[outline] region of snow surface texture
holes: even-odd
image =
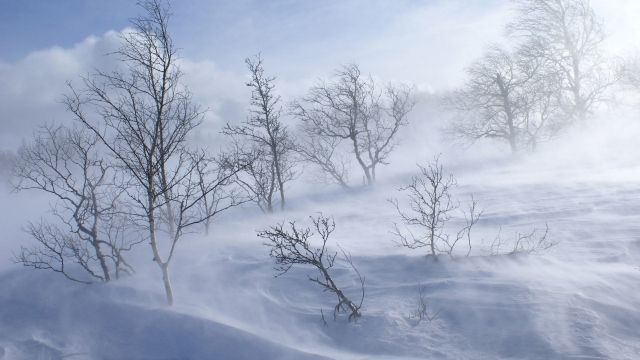
[[[337,190],[292,198],[289,212],[265,216],[250,208],[238,209],[220,219],[209,237],[194,236],[181,243],[172,271],[176,303],[171,309],[165,305],[159,274],[144,245],[135,255],[137,275],[110,284],[86,286],[72,283],[57,274],[20,268],[5,261],[0,272],[0,359],[441,359],[640,359],[640,170],[637,166],[614,164],[608,167],[571,162],[549,168],[542,156],[521,162],[511,161],[475,166],[461,162],[454,168],[460,187],[456,194],[463,203],[473,192],[485,214],[475,230],[472,257],[464,257],[465,249],[454,260],[442,256],[437,263],[424,256],[427,252],[396,247],[390,229],[397,216],[389,198],[402,196],[395,190],[412,174],[408,173],[380,184],[376,190],[347,194]],[[315,270],[301,266],[275,279],[272,262],[255,231],[284,220],[301,220],[320,211],[335,218],[337,228],[331,240],[348,251],[367,280],[362,319],[350,324],[344,316],[332,319],[333,298],[306,279]],[[538,255],[489,256],[489,246],[499,231],[506,241],[516,234],[549,224],[551,238],[559,245]],[[18,236],[22,215],[15,215],[12,220],[2,219],[2,250],[7,258],[19,245],[9,237]],[[343,261],[335,266],[335,280],[351,296],[358,298],[358,282]],[[418,322],[415,315],[421,287],[432,319]],[[39,205],[15,195],[3,194],[3,201],[13,201],[22,212]],[[322,321],[321,308],[328,323]]]

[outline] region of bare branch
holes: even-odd
[[[120,201],[118,192],[114,186],[115,169],[99,156],[97,146],[98,138],[89,132],[74,128],[43,126],[34,135],[34,142],[21,148],[14,172],[16,190],[38,190],[46,193],[58,200],[53,204],[52,212],[61,224],[42,224],[38,226],[30,225],[28,231],[39,244],[40,249],[35,248],[28,251],[23,249],[19,258],[25,265],[41,268],[46,268],[42,263],[48,259],[53,262],[48,268],[55,271],[64,273],[63,266],[64,260],[77,264],[92,278],[102,281],[110,281],[118,272],[119,264],[123,262],[122,252],[134,244],[130,241],[112,241],[108,228],[113,227]],[[57,256],[43,256],[54,252]]]
[[[389,85],[382,91],[378,90],[373,80],[362,75],[358,66],[353,64],[343,67],[335,73],[334,82],[328,83],[322,81],[310,89],[307,96],[291,104],[291,111],[303,122],[303,130],[308,138],[300,149],[303,158],[317,165],[343,187],[347,187],[345,165],[344,161],[333,156],[335,151],[343,147],[350,150],[362,170],[368,185],[375,184],[377,165],[385,165],[389,155],[395,147],[395,142],[399,129],[407,124],[407,116],[415,104],[411,89],[406,85],[396,86]]]
[[[280,209],[284,209],[286,201],[285,196],[285,184],[294,178],[294,164],[293,153],[295,146],[286,126],[280,121],[281,113],[280,96],[274,94],[275,86],[275,78],[267,76],[264,71],[262,58],[259,54],[252,58],[247,58],[245,62],[251,74],[251,80],[246,85],[252,88],[250,114],[246,121],[237,126],[226,125],[222,132],[234,138],[236,151],[243,154],[245,158],[251,159],[250,163],[243,172],[244,177],[249,178],[240,180],[252,197],[265,212],[273,212],[274,194],[279,193]]]
[[[323,290],[334,294],[337,298],[338,303],[334,308],[334,318],[341,312],[345,311],[349,313],[348,321],[355,320],[361,316],[361,309],[365,294],[365,280],[353,263],[351,256],[341,249],[345,260],[357,275],[360,283],[362,295],[359,304],[352,302],[336,284],[330,274],[330,270],[334,265],[337,253],[327,250],[327,243],[330,236],[335,229],[334,220],[321,215],[310,218],[314,228],[300,228],[294,222],[290,222],[288,231],[282,223],[257,233],[259,237],[269,241],[264,244],[270,248],[270,256],[275,259],[277,276],[285,274],[295,265],[310,265],[316,268],[319,274],[316,278],[309,276],[309,280],[321,286]],[[310,240],[315,234],[321,238],[321,247],[315,247],[311,245]]]

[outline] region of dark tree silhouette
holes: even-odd
[[[316,268],[319,273],[316,277],[309,276],[309,280],[321,286],[324,290],[334,294],[337,298],[338,303],[334,308],[334,319],[341,310],[349,313],[348,320],[354,320],[361,316],[361,309],[365,294],[365,280],[353,263],[350,255],[343,251],[342,252],[346,261],[358,277],[361,287],[361,298],[359,303],[352,302],[336,284],[331,275],[331,270],[335,263],[337,252],[330,251],[327,247],[327,243],[331,234],[336,229],[333,219],[320,215],[316,217],[311,217],[314,230],[307,228],[300,228],[293,222],[289,223],[289,230],[285,229],[283,223],[257,233],[259,237],[269,240],[264,244],[270,248],[270,256],[275,259],[278,276],[286,273],[295,265],[310,265]],[[321,247],[315,247],[311,245],[310,240],[314,235],[315,230],[321,240]]]
[[[387,164],[388,157],[395,147],[398,133],[401,127],[407,124],[407,116],[414,105],[411,89],[405,85],[395,86],[389,85],[382,91],[378,90],[373,80],[362,75],[358,65],[348,65],[337,71],[334,80],[329,83],[322,81],[310,89],[307,96],[291,104],[292,111],[302,122],[307,139],[303,142],[301,154],[308,161],[317,165],[343,187],[347,187],[345,158],[333,156],[343,142],[348,143],[348,147],[362,170],[367,185],[375,184],[377,167]]]

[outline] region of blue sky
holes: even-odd
[[[248,96],[244,83],[246,75],[243,59],[262,51],[267,72],[278,77],[278,89],[286,100],[301,95],[317,78],[325,78],[343,63],[358,63],[364,71],[383,81],[399,81],[413,84],[419,91],[446,90],[454,87],[464,80],[464,68],[481,54],[489,43],[505,41],[503,27],[510,18],[511,0],[182,0],[174,0],[171,30],[181,55],[186,83],[203,106],[211,109],[209,121],[213,130],[222,122],[243,117]],[[117,47],[118,35],[139,12],[134,0],[0,0],[0,131],[0,149],[15,148],[29,135],[36,125],[46,122],[63,123],[68,116],[60,102],[68,81],[78,81],[80,77],[114,60],[103,56]],[[608,45],[617,53],[634,51],[640,32],[640,0],[592,0],[597,12],[602,16],[611,35]]]
[[[306,49],[313,50],[315,45],[332,44],[339,49],[348,44],[353,47],[381,36],[411,13],[453,2],[462,11],[475,11],[490,10],[502,1],[480,0],[455,1],[431,0],[396,0],[392,1],[376,0],[327,0],[323,1],[305,0],[212,0],[183,0],[173,2],[173,31],[177,42],[183,49],[183,55],[197,60],[215,58],[216,62],[225,65],[237,62],[249,54],[257,51],[292,54]],[[0,32],[6,36],[0,37],[0,46],[4,49],[0,54],[0,61],[10,62],[17,60],[33,51],[55,46],[70,47],[91,35],[101,35],[109,30],[119,30],[127,26],[129,18],[138,13],[134,0],[0,0]]]
[[[357,9],[362,2],[350,1],[302,1],[280,0],[271,1],[249,0],[217,1],[187,0],[173,2],[173,31],[180,44],[193,45],[183,48],[187,55],[203,57],[211,53],[217,54],[224,58],[229,52],[233,53],[240,48],[255,47],[274,48],[292,44],[298,41],[347,39],[365,30],[372,35],[394,16],[393,11],[380,11],[389,8],[381,2],[371,1],[371,5]],[[0,31],[7,36],[0,37],[0,45],[4,50],[0,55],[3,61],[14,61],[32,51],[54,46],[69,47],[90,35],[100,35],[109,30],[118,30],[127,26],[129,18],[135,15],[138,10],[133,0],[111,0],[107,1],[85,0],[0,0]],[[398,14],[410,6],[409,2],[399,1],[393,7]],[[381,23],[382,26],[370,27],[370,23]]]
[[[110,0],[106,1],[92,0],[0,0],[0,35],[0,46],[3,50],[0,54],[0,61],[13,61],[25,56],[30,52],[54,46],[69,47],[92,34],[101,34],[112,29],[120,29],[127,25],[129,17],[136,12],[134,0]]]

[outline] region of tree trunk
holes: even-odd
[[[99,260],[100,265],[103,272],[104,279],[106,282],[110,281],[110,276],[109,271],[104,254],[102,253],[98,239],[98,217],[97,198],[95,192],[95,188],[91,187],[91,195],[93,218],[93,225],[91,230],[92,244],[95,250],[96,256]]]
[[[105,257],[100,248],[100,246],[98,242],[97,237],[95,237],[93,243],[94,248],[95,250],[96,256],[99,260],[100,265],[104,275],[104,279],[107,283],[111,280],[109,270],[105,260]]]
[[[163,281],[168,305],[173,305],[173,295],[168,270],[168,263],[163,262],[158,249],[156,233],[156,226],[154,210],[155,204],[155,195],[148,190],[147,194],[148,198],[147,220],[149,227],[150,244],[154,258],[152,259],[161,269],[163,276]],[[150,181],[150,186],[153,184]]]
[[[435,229],[432,227],[430,230],[430,244],[431,255],[435,258],[433,259],[437,259],[437,255],[435,249]]]
[[[508,132],[507,138],[509,142],[510,147],[513,154],[517,153],[517,136],[515,127],[514,123],[515,117],[511,105],[511,101],[509,97],[509,93],[505,86],[502,76],[500,74],[496,74],[496,81],[499,88],[502,99],[506,117],[507,118]]]
[[[276,168],[276,173],[278,182],[280,197],[280,209],[283,210],[285,209],[285,198],[284,187],[284,183],[282,179],[279,167],[278,165]]]
[[[278,154],[277,149],[277,145],[272,145],[272,151],[274,160],[275,172],[279,188],[280,200],[280,210],[284,210],[285,206],[285,202],[284,183],[282,177],[280,160]],[[276,140],[271,140],[274,141]]]
[[[428,225],[429,230],[430,242],[430,246],[431,254],[437,262],[437,255],[435,249],[435,234],[437,223],[437,210],[438,212],[437,206],[439,201],[438,200],[431,202],[431,210],[430,208],[431,213]],[[438,188],[439,182],[434,185],[433,192],[434,195],[438,193]]]
[[[267,206],[267,211],[270,213],[274,212],[273,211],[273,195],[275,191],[276,182],[276,178],[275,159],[272,158],[272,162],[270,167],[270,171],[269,188],[266,198]]]
[[[328,272],[324,266],[320,266],[319,268],[323,275],[325,279],[326,284],[328,284],[329,289],[335,293],[338,299],[338,304],[335,309],[338,310],[343,304],[347,306],[351,312],[349,319],[352,316],[357,317],[361,316],[359,310],[353,302],[349,299],[344,294],[336,285],[332,279]],[[334,318],[336,313],[334,312]]]
[[[367,185],[372,185],[373,183],[370,171],[369,169],[363,161],[358,148],[358,142],[357,138],[354,134],[351,138],[353,145],[356,158],[359,164],[363,170],[366,180]]]
[[[162,264],[161,266],[165,291],[166,296],[167,300],[169,306],[172,306],[174,301],[173,296],[172,288],[169,275],[168,264]]]

